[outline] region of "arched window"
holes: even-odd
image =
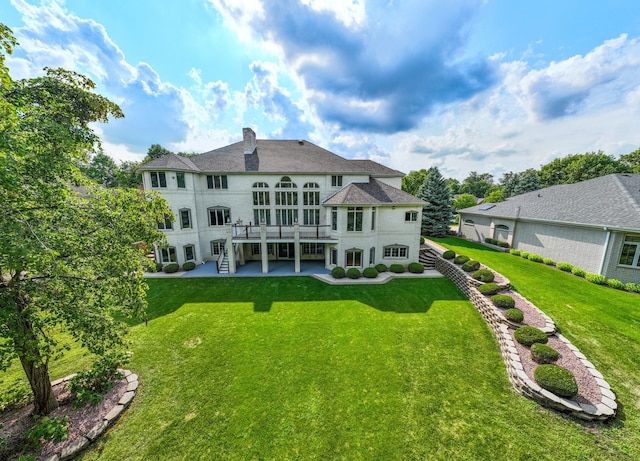
[[[264,182],[257,182],[253,184],[253,189],[254,220],[255,224],[265,223],[267,225],[271,225],[270,214],[270,193],[268,184]]]
[[[291,178],[287,176],[285,176],[281,178],[280,182],[276,184],[275,188],[297,188],[296,184],[292,182]]]
[[[505,225],[501,224],[499,224],[495,226],[496,231],[497,230],[504,230],[509,231],[509,227]]]
[[[474,221],[470,219],[466,219],[465,221],[464,219],[464,224],[467,225],[474,225]]]

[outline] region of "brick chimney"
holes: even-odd
[[[254,131],[249,127],[245,127],[243,130],[243,140],[244,154],[251,154],[255,152],[256,146],[256,135]]]

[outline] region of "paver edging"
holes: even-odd
[[[516,391],[542,405],[571,415],[583,420],[595,421],[603,421],[615,416],[617,408],[616,398],[609,385],[595,368],[578,349],[563,336],[556,333],[555,322],[540,311],[547,321],[547,326],[543,329],[548,335],[555,334],[576,356],[596,379],[602,395],[601,402],[594,406],[580,403],[560,397],[542,388],[523,371],[518,350],[512,346],[513,342],[506,321],[497,308],[491,303],[477,289],[471,278],[454,264],[443,258],[437,250],[430,249],[436,256],[436,269],[451,280],[470,300],[491,328],[498,343],[500,351],[506,366],[509,380]],[[530,304],[538,310],[536,305]]]
[[[72,443],[60,451],[51,455],[46,461],[63,461],[75,458],[81,452],[101,436],[118,418],[129,405],[137,393],[138,382],[138,375],[129,370],[117,369],[126,379],[128,383],[128,389],[125,393],[127,398],[122,397],[105,417],[99,419],[96,423],[86,434],[82,435]],[[69,381],[77,374],[73,374],[52,382],[52,386],[64,383]],[[135,388],[129,391],[129,387]]]

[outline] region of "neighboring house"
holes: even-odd
[[[568,262],[582,269],[626,282],[640,283],[640,174],[612,174],[574,184],[554,186],[512,197],[503,202],[472,207],[457,211],[461,215],[459,234],[463,237],[481,242],[488,237],[508,242],[512,247],[559,261]]]
[[[362,268],[377,264],[408,263],[418,260],[421,217],[423,201],[400,190],[403,173],[369,160],[347,160],[305,140],[257,140],[253,129],[243,128],[243,141],[189,158],[172,155],[165,155],[141,166],[144,189],[159,191],[169,204],[176,218],[174,223],[169,218],[157,226],[166,232],[168,248],[156,248],[156,260],[160,263],[217,261],[220,272],[235,273],[237,267],[251,260],[261,261],[263,273],[269,272],[269,260],[290,260],[296,273],[307,260],[322,260],[327,269],[337,266]]]

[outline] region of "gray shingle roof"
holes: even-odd
[[[488,210],[480,210],[485,204],[460,210],[461,214],[466,215],[470,214],[514,219],[515,218],[591,226],[608,227],[627,230],[640,230],[640,174],[613,174],[573,184],[554,186],[512,197]]]
[[[166,155],[142,165],[138,170],[170,169],[198,171],[204,173],[292,173],[357,174],[367,174],[377,176],[404,176],[401,172],[392,169],[370,160],[349,160],[339,156],[306,140],[256,140],[256,151],[252,154],[244,154],[244,145],[242,141],[189,158],[180,157],[175,155]]]
[[[323,204],[328,206],[343,205],[409,205],[424,206],[425,202],[412,195],[384,183],[371,177],[369,183],[350,183],[324,201]]]

